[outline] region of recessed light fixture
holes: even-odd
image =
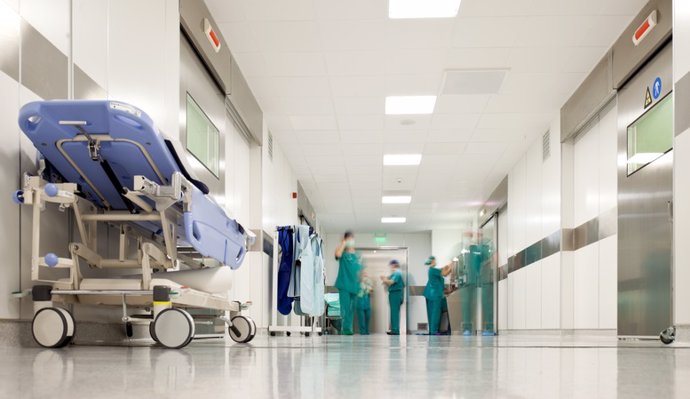
[[[384,160],[383,158],[384,165],[389,166],[398,166],[419,165],[421,162],[422,154],[384,154]]]
[[[404,223],[406,222],[406,218],[404,217],[382,217],[381,219],[381,223]]]
[[[394,19],[432,18],[449,18],[456,17],[458,13],[461,0],[389,0],[389,18]]]
[[[411,201],[411,196],[407,195],[388,195],[382,197],[382,204],[409,204]]]
[[[419,115],[432,114],[434,110],[436,100],[436,96],[387,96],[385,100],[385,115]]]

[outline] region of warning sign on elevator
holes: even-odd
[[[651,105],[653,101],[652,98],[649,87],[647,87],[646,90],[645,97],[644,106],[645,110],[649,105]]]

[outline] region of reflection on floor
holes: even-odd
[[[199,341],[182,350],[169,350],[153,347],[98,347],[76,346],[62,350],[45,350],[34,348],[0,347],[0,398],[185,398],[189,397],[206,398],[388,398],[393,396],[423,398],[655,398],[690,398],[690,348],[675,346],[664,347],[657,343],[619,343],[613,338],[566,338],[557,336],[481,338],[371,335],[366,337],[257,337],[251,346],[234,345],[220,341]]]

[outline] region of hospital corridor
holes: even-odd
[[[690,397],[690,0],[0,0],[0,398],[517,398],[653,399]]]

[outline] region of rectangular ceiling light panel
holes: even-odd
[[[421,115],[432,114],[434,110],[436,100],[436,96],[387,96],[385,100],[385,115]]]
[[[444,95],[462,95],[485,94],[498,94],[508,70],[504,69],[491,69],[489,70],[449,70],[445,71],[443,85],[441,93]]]
[[[405,19],[428,18],[452,18],[457,16],[461,0],[389,0],[389,19]]]
[[[382,217],[381,220],[382,223],[404,223],[406,222],[406,218],[404,217]]]
[[[419,165],[421,162],[422,154],[384,154],[384,166],[402,166]]]
[[[386,196],[382,196],[382,204],[409,204],[411,201],[411,196],[407,195],[390,195]]]

